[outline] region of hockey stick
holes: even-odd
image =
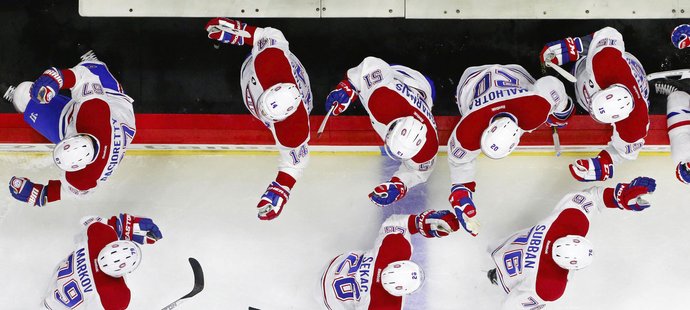
[[[546,65],[547,66],[553,69],[557,72],[567,80],[573,83],[577,81],[575,77],[564,69],[557,65],[547,60]]]
[[[651,73],[646,76],[649,81],[661,78],[668,78],[674,76],[678,76],[680,80],[681,79],[684,79],[690,77],[690,69],[681,69],[677,70],[674,70],[666,71]]]
[[[558,133],[557,128],[556,126],[552,126],[553,133],[552,136],[556,155],[558,158],[561,154],[561,148],[560,141]]]
[[[189,260],[190,265],[191,265],[194,276],[194,286],[192,291],[170,304],[161,309],[163,310],[168,310],[176,308],[187,299],[194,296],[203,290],[204,286],[204,279],[202,267],[196,259],[190,257]]]
[[[323,120],[317,132],[317,138],[319,138],[324,131],[325,129],[326,124],[329,118],[333,113],[337,106],[338,105],[334,104],[329,111]]]

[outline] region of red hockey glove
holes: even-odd
[[[469,188],[462,184],[456,184],[451,187],[451,193],[449,197],[449,201],[455,212],[457,218],[465,230],[473,236],[477,236],[479,231],[480,225],[476,218],[475,220],[476,212],[476,208],[472,199],[472,192]]]
[[[607,188],[604,193],[605,201],[608,207],[616,207],[620,209],[624,209],[634,211],[641,211],[651,206],[648,202],[640,197],[643,195],[654,193],[656,186],[656,184],[654,179],[646,177],[638,177],[628,184],[629,183],[618,183],[615,189]]]
[[[457,218],[454,213],[447,210],[438,211],[432,210],[427,210],[416,216],[415,222],[417,229],[422,236],[429,238],[438,237],[438,238],[446,236],[453,232],[457,231],[459,228],[459,223]]]
[[[401,199],[406,195],[407,189],[405,185],[400,179],[396,177],[392,177],[388,182],[385,182],[377,186],[369,195],[370,200],[375,204],[381,207],[387,206]]]
[[[613,177],[614,167],[611,156],[606,150],[602,150],[597,157],[589,159],[583,159],[577,160],[574,164],[570,164],[569,168],[572,175],[576,180],[584,182],[595,181],[603,181]]]

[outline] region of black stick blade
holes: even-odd
[[[184,296],[183,299],[191,297],[197,294],[203,290],[204,286],[204,277],[202,268],[199,262],[195,258],[189,257],[189,262],[193,271],[194,277],[194,286],[191,292]]]

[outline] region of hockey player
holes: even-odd
[[[613,177],[614,167],[626,160],[635,160],[644,144],[649,125],[648,108],[649,87],[644,69],[638,60],[632,55],[626,52],[622,35],[614,28],[606,27],[590,35],[573,38],[569,37],[562,40],[547,43],[540,54],[541,63],[550,62],[560,65],[576,61],[573,71],[576,77],[575,92],[579,105],[588,112],[593,119],[601,123],[612,124],[613,134],[608,146],[594,158],[578,160],[569,166],[572,176],[579,181],[602,181]]]
[[[651,82],[656,93],[664,95],[667,95],[667,125],[670,142],[672,160],[677,163],[675,175],[679,181],[685,184],[690,184],[690,70],[687,70],[685,77],[680,80],[669,78],[656,79]]]
[[[124,276],[135,270],[141,263],[142,256],[139,244],[152,244],[161,239],[162,235],[158,227],[151,219],[133,216],[125,213],[118,216],[114,216],[107,220],[94,216],[83,218],[82,223],[85,227],[84,231],[77,237],[77,247],[69,256],[58,265],[52,278],[53,282],[43,302],[44,308],[54,310],[64,309],[105,310],[114,310],[127,309],[130,301],[131,295]]]
[[[240,46],[246,44],[252,46],[251,52],[242,65],[241,70],[241,88],[245,105],[253,116],[265,124],[272,133],[280,154],[279,172],[275,180],[271,182],[257,205],[259,219],[264,220],[271,220],[279,216],[288,200],[290,192],[308,164],[310,158],[308,144],[310,136],[309,114],[312,108],[312,96],[309,79],[306,70],[294,54],[290,52],[288,42],[281,31],[270,27],[262,28],[248,25],[239,21],[222,18],[214,18],[206,24],[209,39]]]
[[[491,254],[496,267],[487,273],[491,282],[501,286],[508,295],[501,309],[543,309],[547,302],[557,301],[564,293],[571,271],[583,269],[591,263],[595,254],[591,242],[585,238],[589,230],[590,220],[595,214],[606,208],[614,208],[640,212],[651,205],[639,196],[653,193],[656,187],[655,180],[647,177],[638,177],[628,184],[620,183],[614,188],[595,187],[579,192],[569,193],[563,197],[551,215],[534,226],[517,232],[501,243]]]
[[[50,180],[47,185],[35,183],[24,177],[12,177],[9,183],[9,191],[15,199],[40,207],[68,196],[81,197],[92,193],[99,184],[106,182],[122,161],[127,148],[136,134],[135,119],[131,98],[125,94],[120,84],[112,75],[105,64],[97,59],[91,51],[81,57],[82,62],[70,69],[49,68],[34,82],[22,82],[16,87],[10,87],[3,97],[12,103],[17,111],[23,114],[25,121],[47,139],[56,145],[53,151],[53,159],[56,165],[65,172],[61,180]],[[72,97],[62,96],[58,92],[64,89],[70,89]]]
[[[421,287],[424,281],[424,274],[420,266],[410,260],[412,253],[411,235],[418,233],[427,238],[443,237],[459,229],[459,224],[453,213],[447,210],[440,211],[428,210],[418,215],[392,215],[383,223],[373,249],[352,251],[336,256],[325,269],[321,279],[321,299],[326,309],[333,310],[368,309],[403,309],[404,296],[413,293]]]
[[[369,195],[372,202],[381,207],[387,206],[403,198],[410,188],[427,181],[432,172],[438,148],[438,140],[435,120],[431,112],[435,93],[433,82],[418,71],[399,65],[390,65],[377,57],[367,57],[357,66],[348,70],[346,76],[328,96],[326,100],[326,111],[332,111],[332,116],[337,116],[346,110],[350,104],[358,98],[368,113],[373,127],[384,142],[384,150],[389,157],[402,163],[390,180],[377,186]]]
[[[536,80],[520,65],[485,65],[467,68],[464,72],[457,88],[456,98],[461,117],[451,134],[448,143],[448,158],[451,175],[451,192],[449,200],[464,229],[475,237],[478,233],[479,224],[476,218],[476,207],[472,199],[475,188],[475,173],[476,159],[481,152],[491,159],[500,159],[511,153],[518,144],[523,133],[533,131],[546,122],[550,125],[563,127],[574,109],[574,105],[566,93],[563,83],[555,77],[547,76]]]

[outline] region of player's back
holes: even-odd
[[[533,86],[536,80],[522,67],[518,65],[485,65],[483,66],[471,67],[465,70],[461,78],[456,91],[457,102],[461,115],[465,116],[475,111],[489,106],[498,102],[531,95],[534,95]]]
[[[101,249],[110,242],[118,240],[114,230],[110,226],[97,222],[90,225],[82,237],[82,241],[77,244],[77,249],[58,265],[53,277],[55,281],[44,300],[44,306],[48,309],[111,310],[126,309],[130,299],[130,292],[123,278],[113,278],[100,271],[94,263]]]
[[[327,267],[321,279],[321,287],[324,305],[330,310],[344,310],[367,309],[370,297],[369,293],[371,281],[371,273],[365,269],[359,271],[363,263],[366,266],[372,266],[372,262],[376,259],[372,255],[371,251],[353,251],[339,255],[333,259]]]

